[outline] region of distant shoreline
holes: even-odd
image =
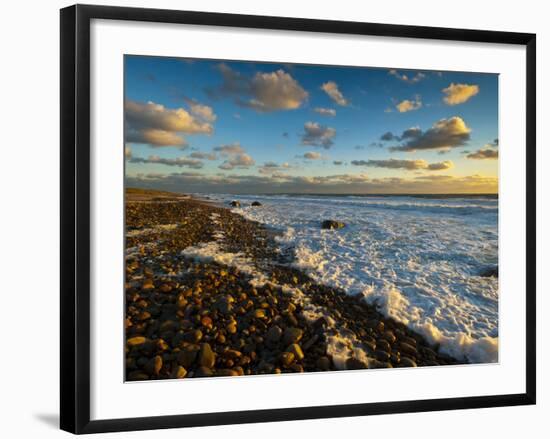
[[[203,197],[216,194],[223,195],[246,196],[287,196],[291,197],[308,196],[331,197],[403,197],[443,199],[458,198],[484,198],[499,199],[499,193],[477,193],[473,194],[469,193],[437,194],[394,193],[370,193],[366,194],[346,193],[287,193],[283,192],[265,193],[242,193],[210,192],[199,193],[195,192],[174,192],[151,189],[126,188],[127,191],[148,191],[152,193],[167,194],[181,196],[193,196],[189,194],[195,194]]]

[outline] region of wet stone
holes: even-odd
[[[140,336],[136,336],[136,337],[129,338],[126,343],[130,346],[137,346],[141,345],[145,343],[147,339],[144,337]]]
[[[319,357],[316,362],[316,367],[323,371],[327,371],[330,370],[331,362],[329,358],[325,356],[321,356],[323,357]]]
[[[299,328],[293,327],[289,327],[285,329],[283,336],[283,342],[287,345],[300,341],[303,335],[303,330]]]
[[[275,325],[268,330],[268,331],[266,335],[266,340],[271,343],[277,343],[280,341],[282,334],[282,330],[279,326]]]
[[[187,374],[187,370],[182,366],[179,366],[175,367],[172,374],[172,378],[179,378],[177,379],[184,378]]]
[[[153,375],[158,375],[162,367],[163,363],[162,357],[158,355],[156,355],[156,356],[148,361],[145,366],[144,369],[148,374]]]
[[[416,362],[412,359],[408,357],[404,356],[402,356],[399,364],[400,364],[401,367],[417,367],[417,366]]]
[[[403,353],[411,355],[416,356],[417,352],[415,347],[408,343],[402,342],[399,343],[399,348]]]
[[[304,357],[304,354],[301,348],[298,344],[294,343],[295,344],[291,344],[287,349],[287,352],[291,352],[293,354],[297,361],[301,361]]]
[[[190,346],[183,350],[178,353],[177,357],[177,361],[180,365],[186,367],[184,368],[189,368],[195,361],[197,357],[198,353],[198,347],[194,346]]]
[[[293,363],[295,358],[293,353],[291,352],[284,352],[280,355],[280,359],[283,366],[288,366]]]
[[[195,371],[194,376],[195,377],[200,378],[213,376],[213,372],[210,368],[203,366],[201,366]]]
[[[367,369],[367,367],[368,367],[366,363],[358,359],[354,358],[350,358],[346,360],[346,369],[348,370]]]
[[[198,363],[203,366],[210,368],[214,366],[216,359],[216,354],[212,350],[210,344],[206,343],[202,343],[200,349],[198,357]]]

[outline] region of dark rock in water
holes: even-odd
[[[230,204],[233,207],[240,207],[241,205],[239,201],[233,200],[235,201],[231,201]]]
[[[334,220],[324,220],[321,225],[322,229],[330,229],[328,230],[344,228],[346,225],[342,222]]]
[[[262,206],[262,204],[261,203],[257,201],[253,201],[251,204],[251,206]]]
[[[497,267],[493,267],[485,269],[480,273],[480,276],[485,277],[497,277],[498,279],[498,265]]]

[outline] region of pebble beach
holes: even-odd
[[[402,323],[385,316],[360,296],[316,282],[306,273],[292,266],[292,253],[281,250],[276,239],[276,232],[235,212],[233,207],[181,194],[135,189],[126,189],[126,282],[125,286],[126,380],[181,379],[217,376],[231,376],[405,367],[440,366],[464,363],[439,351],[439,346],[429,344],[425,338]],[[339,233],[337,226],[329,233]],[[263,209],[260,202],[254,209]]]

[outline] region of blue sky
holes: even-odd
[[[498,76],[493,74],[399,70],[389,67],[377,68],[349,67],[125,56],[126,176],[128,185],[191,192],[205,192],[438,193],[496,192],[498,183]]]

